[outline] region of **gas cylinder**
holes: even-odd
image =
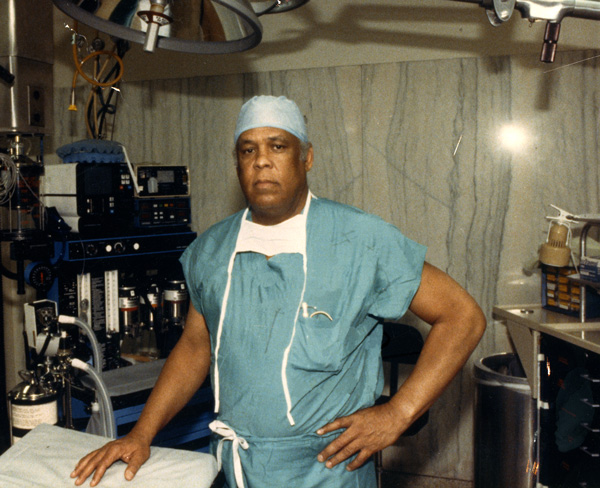
[[[9,412],[11,435],[11,444],[13,444],[38,425],[44,423],[54,425],[58,423],[58,391],[51,385],[41,383],[33,372],[27,371],[22,371],[18,374],[26,381],[20,383],[8,393]]]

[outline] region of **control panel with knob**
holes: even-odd
[[[182,233],[172,233],[110,238],[82,240],[76,240],[56,243],[55,255],[59,256],[68,261],[99,259],[111,257],[123,257],[147,254],[164,253],[166,248],[171,252],[178,252],[185,249],[196,237],[196,232],[186,232]]]

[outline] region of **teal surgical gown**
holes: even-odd
[[[334,419],[372,405],[382,392],[383,382],[381,355],[382,327],[377,325],[379,318],[396,319],[405,314],[419,285],[426,249],[407,238],[395,227],[363,211],[325,199],[313,198],[307,215],[306,232],[306,278],[303,266],[303,256],[298,253],[277,254],[269,259],[255,252],[238,252],[234,258],[218,354],[219,394],[218,418],[249,443],[247,449],[238,448],[246,488],[283,488],[367,488],[376,486],[372,462],[353,472],[345,471],[346,461],[330,470],[316,460],[317,454],[340,433],[333,433],[323,437],[316,435],[316,430]],[[204,317],[210,332],[213,357],[211,369],[214,378],[217,332],[228,276],[228,269],[244,213],[240,212],[213,226],[195,240],[183,254],[181,260],[193,305]],[[224,442],[222,456],[228,486],[236,486],[233,474],[231,442]],[[293,425],[290,421],[282,377],[287,381]],[[301,294],[305,308],[298,313]],[[285,351],[289,345],[289,356],[284,360]]]

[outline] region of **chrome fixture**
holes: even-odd
[[[596,20],[600,20],[600,0],[451,0],[478,4],[485,9],[491,24],[497,26],[509,20],[514,10],[518,10],[522,17],[532,22],[547,21],[540,61],[548,63],[554,62],[560,30],[560,23],[566,17],[572,17]]]
[[[250,0],[253,8],[257,15],[281,13],[297,8],[308,2],[308,0]]]
[[[305,4],[309,0],[273,0],[252,2],[248,0],[53,0],[54,4],[63,12],[74,19],[93,28],[117,38],[143,44],[145,51],[152,52],[157,48],[193,53],[210,54],[222,54],[248,50],[258,45],[262,38],[262,26],[257,17],[263,14],[285,12]]]

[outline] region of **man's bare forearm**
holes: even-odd
[[[155,436],[187,403],[203,383],[208,373],[210,365],[210,340],[204,319],[195,309],[191,307],[183,334],[168,358],[138,421],[132,430],[132,434],[143,437],[150,443]]]

